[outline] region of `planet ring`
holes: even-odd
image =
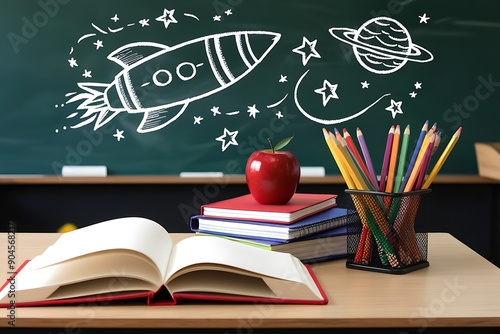
[[[393,58],[401,60],[406,60],[418,62],[428,62],[433,60],[433,55],[429,51],[422,47],[415,44],[411,43],[410,48],[410,53],[401,52],[395,51],[385,48],[380,47],[365,43],[361,41],[353,39],[353,37],[358,30],[346,28],[331,28],[329,31],[333,37],[345,43],[352,45],[353,47],[357,47],[379,55]]]

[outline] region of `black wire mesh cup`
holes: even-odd
[[[429,266],[427,259],[428,237],[426,232],[417,232],[420,227],[417,223],[417,215],[422,203],[422,197],[430,192],[430,189],[420,190],[402,193],[393,193],[353,190],[349,189],[344,191],[349,195],[347,202],[348,213],[353,213],[354,217],[348,225],[347,248],[347,259],[346,266],[350,268],[395,274],[403,274]]]

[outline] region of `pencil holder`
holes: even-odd
[[[391,193],[370,191],[346,190],[348,210],[353,213],[355,218],[348,225],[347,248],[347,258],[346,267],[351,268],[395,274],[403,274],[429,266],[427,259],[428,234],[418,230],[422,227],[417,222],[417,214],[422,206],[422,197],[430,192],[430,189],[401,193]]]

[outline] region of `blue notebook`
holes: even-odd
[[[288,225],[244,220],[239,220],[209,217],[198,215],[191,217],[190,222],[190,227],[192,231],[197,232],[223,235],[225,236],[241,238],[255,238],[273,241],[288,241],[306,237],[312,235],[344,225],[348,223],[347,209],[337,207],[333,207],[307,217],[297,222]]]
[[[319,233],[289,241],[276,241],[264,239],[231,237],[219,235],[224,238],[260,248],[267,249],[273,251],[289,253],[296,257],[304,263],[313,263],[340,258],[346,257],[347,253],[347,227],[346,225],[327,230]]]

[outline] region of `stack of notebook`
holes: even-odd
[[[337,195],[331,194],[318,194],[296,193],[286,205],[262,205],[255,201],[251,194],[245,195],[203,205],[201,209],[201,214],[191,217],[190,224],[191,230],[198,233],[216,235],[247,244],[276,251],[290,253],[305,263],[317,262],[342,257],[346,255],[347,224],[348,220],[347,209],[338,207],[336,201]]]

